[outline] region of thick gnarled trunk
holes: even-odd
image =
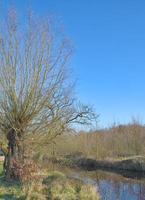
[[[16,173],[15,164],[14,166],[15,161],[17,161],[21,162],[22,160],[22,148],[20,144],[21,144],[21,143],[16,136],[16,133],[14,129],[10,129],[7,135],[8,145],[8,150],[6,156],[5,154],[4,168],[6,179],[7,180],[17,180],[18,178],[17,174]]]

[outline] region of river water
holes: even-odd
[[[118,171],[119,172],[114,172],[110,171],[108,172],[104,170],[86,171],[79,170],[65,169],[66,170],[62,172],[64,172],[69,176],[78,179],[82,180],[84,183],[94,185],[100,194],[102,200],[145,200],[145,174],[140,174],[124,172]]]

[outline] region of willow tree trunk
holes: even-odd
[[[21,153],[20,142],[16,140],[16,133],[14,129],[10,129],[8,133],[7,134],[8,145],[8,149],[7,153],[5,157],[4,166],[5,170],[6,180],[14,180],[18,179],[17,172],[16,174],[16,169],[14,163],[17,161],[21,162]]]

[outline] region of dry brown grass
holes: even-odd
[[[145,148],[144,144],[145,140],[145,126],[141,125],[137,123],[130,123],[132,124],[115,126],[107,129],[92,131],[94,132],[86,132],[82,131],[77,134],[64,135],[56,139],[56,145],[50,145],[47,149],[47,153],[48,151],[50,156],[73,155],[79,157],[79,156],[83,156],[85,157],[99,160],[100,159],[124,159],[133,156],[144,156],[145,154]]]

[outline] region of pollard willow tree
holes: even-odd
[[[35,17],[29,16],[28,19],[23,27],[17,22],[15,11],[11,10],[8,15],[7,19],[3,27],[1,25],[0,36],[0,131],[1,137],[7,144],[6,150],[2,150],[5,152],[5,163],[4,165],[7,179],[14,178],[14,168],[12,164],[13,159],[18,158],[19,162],[22,162],[25,148],[35,137],[43,146],[43,143],[52,141],[56,136],[60,135],[73,126],[72,123],[88,124],[89,123],[96,118],[91,108],[78,103],[77,105],[76,100],[73,96],[73,88],[67,77],[67,72],[69,60],[72,52],[72,49],[68,41],[54,24],[54,21],[49,19],[45,20],[39,20]]]

